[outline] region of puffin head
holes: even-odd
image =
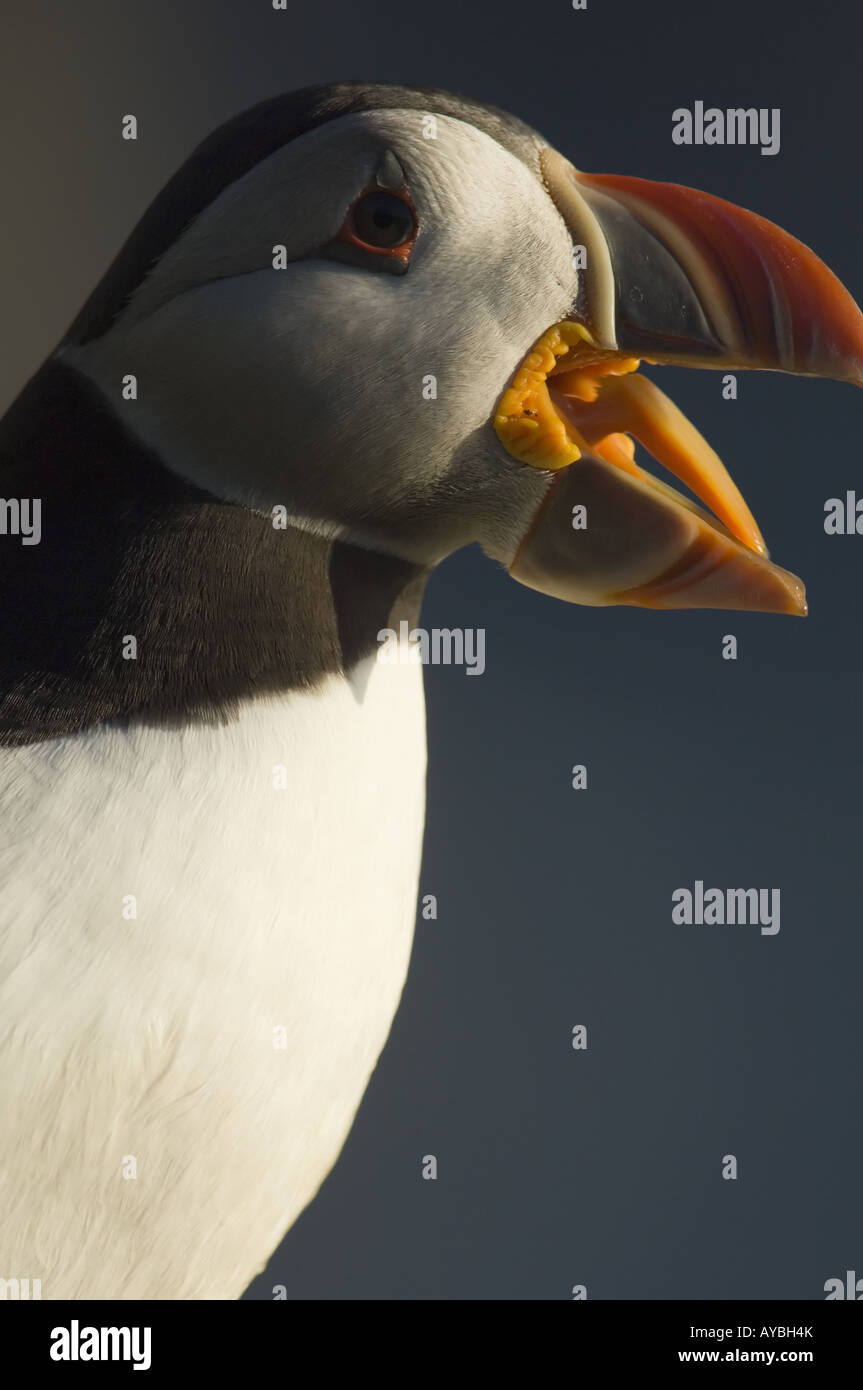
[[[220,129],[199,148],[157,199],[70,331],[60,353],[115,401],[128,373],[138,381],[124,420],[175,474],[220,499],[265,513],[282,506],[294,525],[427,567],[474,540],[524,584],[576,603],[806,612],[801,581],[771,564],[755,521],[716,453],[639,368],[641,361],[723,369],[760,368],[863,382],[863,316],[841,284],[810,250],[770,222],[707,194],[642,179],[581,173],[537,133],[501,111],[431,89],[346,84],[302,91],[264,103]],[[703,506],[652,477],[634,457],[633,437],[686,485]]]

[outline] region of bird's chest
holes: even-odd
[[[219,1297],[226,1277],[243,1287],[336,1158],[397,1007],[410,953],[424,811],[425,740],[421,674],[417,667],[380,665],[371,660],[349,681],[333,677],[319,690],[250,703],[228,726],[104,731],[0,754],[2,925],[0,943],[0,1006],[20,1057],[32,1047],[42,1061],[21,1080],[17,1134],[40,1131],[39,1114],[60,1113],[56,1154],[44,1145],[21,1163],[56,1169],[40,1178],[69,1186],[68,1205],[79,1199],[62,1145],[62,1131],[81,1126],[60,1079],[73,1068],[86,1075],[87,1153],[80,1179],[85,1188],[99,1169],[125,1212],[132,1194],[115,1179],[123,1155],[145,1155],[149,1202],[157,1186],[167,1222],[209,1221],[215,1185],[222,1185],[218,1216],[236,1206],[236,1228],[222,1226],[198,1273],[183,1271],[187,1294]],[[175,1180],[179,1163],[190,1164],[183,1181]],[[112,1231],[124,1225],[114,1210]]]
[[[29,923],[32,936],[45,940],[45,908],[63,916],[65,940],[125,959],[144,953],[153,969],[180,954],[200,964],[268,958],[278,980],[280,959],[293,978],[311,956],[348,971],[350,960],[410,928],[424,812],[425,740],[421,679],[416,667],[383,666],[370,659],[350,679],[331,677],[314,691],[268,697],[248,704],[226,725],[101,731],[0,753],[0,850],[6,883],[6,916]],[[115,922],[128,923],[119,940]]]

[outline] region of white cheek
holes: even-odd
[[[533,340],[565,309],[571,290],[563,291],[538,255],[533,265],[490,264],[466,286],[461,252],[435,258],[403,279],[313,262],[216,282],[191,290],[132,327],[122,327],[77,358],[132,429],[179,474],[223,496],[269,508],[290,490],[309,506],[326,507],[340,491],[348,503],[358,491],[357,460],[369,462],[363,480],[370,505],[412,445],[425,453],[425,477],[443,470],[453,450],[487,421],[514,368]],[[138,400],[123,401],[120,378],[130,372],[138,378]]]
[[[496,449],[490,415],[520,360],[546,327],[569,312],[577,287],[570,238],[557,211],[531,171],[480,133],[455,121],[441,131],[441,149],[429,152],[418,136],[404,148],[421,217],[421,234],[410,270],[403,278],[312,259],[212,280],[180,293],[143,315],[140,304],[97,343],[69,352],[70,360],[99,385],[120,416],[176,472],[219,496],[267,510],[280,503],[294,514],[341,525],[385,513],[434,486],[474,437],[479,451]],[[130,372],[138,378],[138,400],[123,401],[120,381]]]

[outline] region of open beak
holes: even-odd
[[[863,315],[847,291],[811,250],[765,219],[705,193],[635,178],[580,174],[555,151],[544,149],[541,158],[545,183],[584,258],[579,299],[572,318],[550,326],[523,361],[498,405],[493,426],[506,449],[523,462],[556,475],[509,568],[514,578],[547,594],[588,605],[619,603],[646,607],[743,609],[806,615],[802,581],[771,563],[756,521],[718,456],[672,402],[636,369],[643,361],[725,369],[763,369],[834,378],[863,385]],[[643,470],[634,459],[635,438],[705,505],[697,505]]]

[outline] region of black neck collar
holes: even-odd
[[[130,437],[93,386],[61,362],[49,361],[27,386],[0,425],[0,492],[4,498],[41,498],[41,543],[25,547],[17,535],[0,535],[0,744],[30,743],[110,722],[180,723],[230,720],[243,700],[314,685],[331,673],[346,672],[377,648],[377,631],[417,614],[426,572],[410,563],[294,529],[275,530],[269,519],[221,502],[171,474],[152,452]],[[137,659],[123,658],[124,638],[136,638]]]

